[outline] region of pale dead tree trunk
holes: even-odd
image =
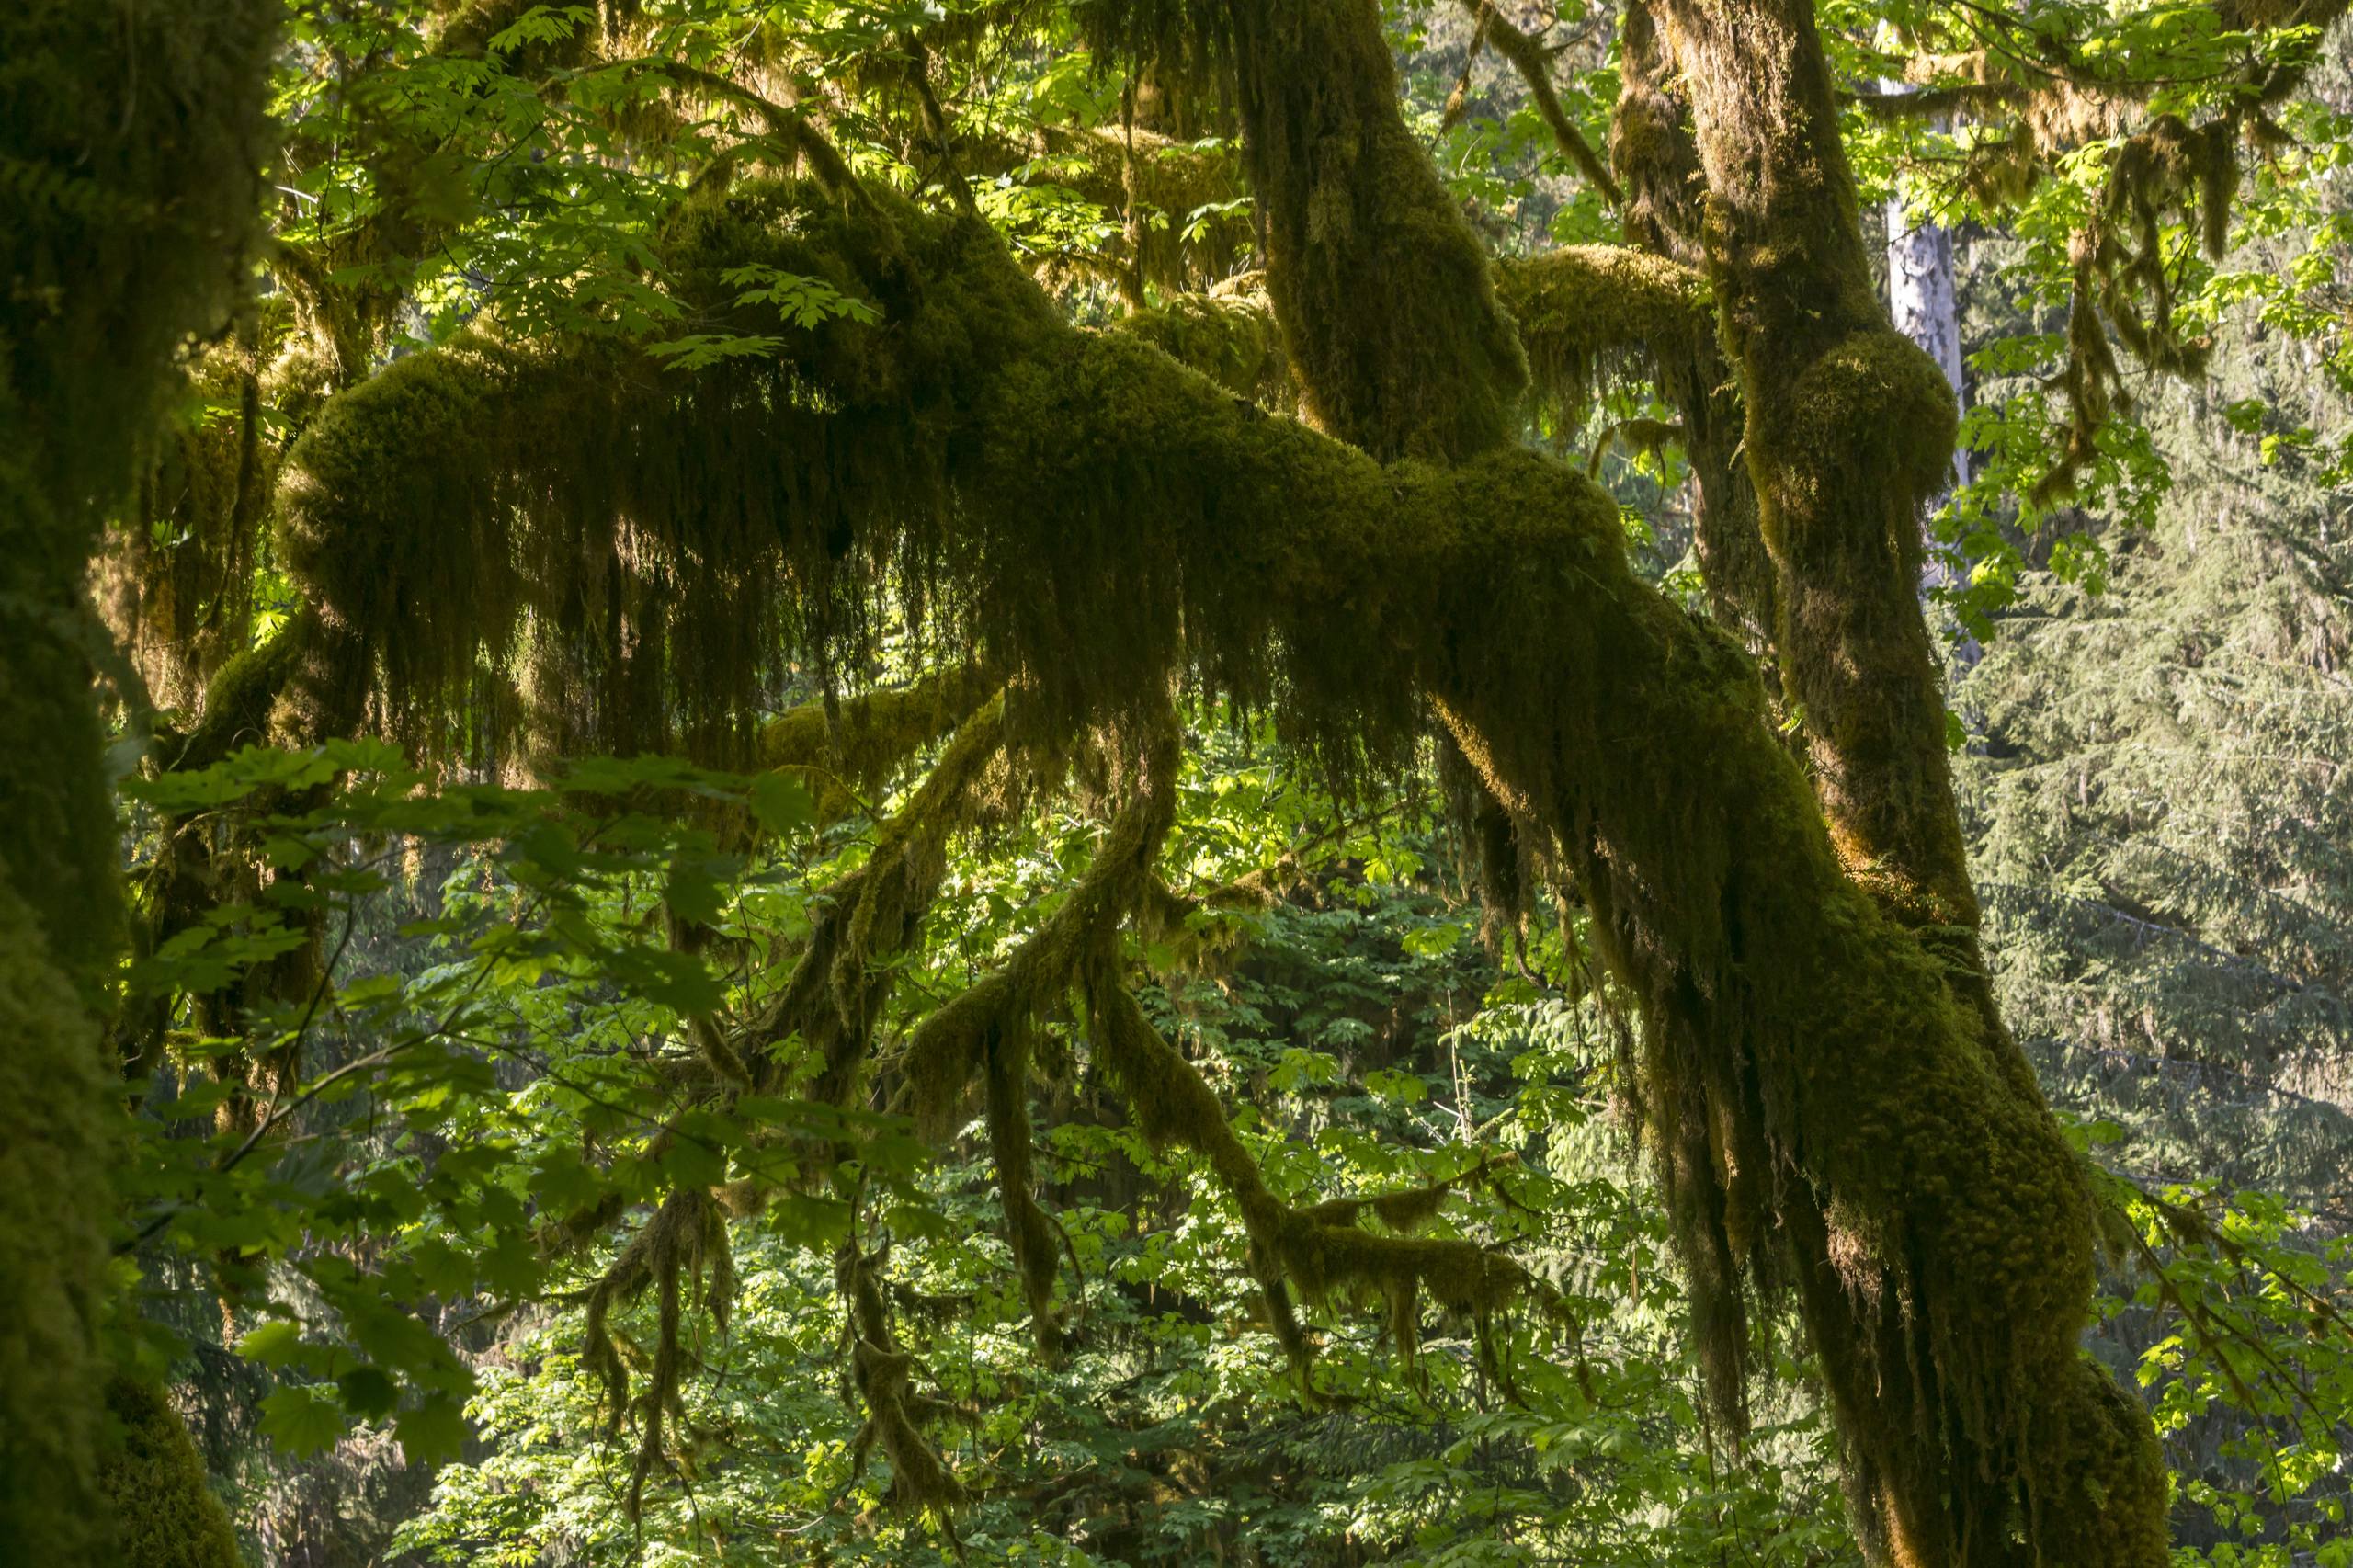
[[[1967,405],[1958,312],[1951,231],[1940,224],[1911,215],[1905,191],[1899,187],[1885,201],[1888,306],[1894,326],[1938,365],[1953,391],[1957,405],[1965,412]],[[1964,576],[1925,539],[1920,590],[1924,608],[1932,604],[1936,592],[1961,586]],[[1949,663],[1961,671],[1973,666],[1982,655],[1982,647],[1963,630],[1953,638]],[[1957,445],[1953,453],[1952,489],[1970,482],[1969,450]],[[1949,499],[1951,488],[1928,502],[1925,517],[1933,517]],[[1898,93],[1911,90],[1903,83],[1881,82],[1882,92]],[[1946,122],[1940,118],[1930,123],[1941,131]]]
[[[1912,220],[1904,197],[1900,192],[1887,200],[1889,292],[1890,312],[1896,328],[1921,348],[1943,371],[1958,401],[1965,403],[1950,231],[1934,222]],[[1955,453],[1956,479],[1966,481],[1968,461],[1965,448]]]

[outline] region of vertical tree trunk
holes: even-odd
[[[1950,481],[1957,413],[1948,371],[1893,328],[1873,284],[1828,73],[1807,0],[1663,0],[1665,53],[1679,69],[1705,193],[1699,224],[1677,223],[1680,192],[1648,191],[1655,247],[1703,236],[1728,358],[1745,392],[1741,445],[1775,579],[1775,638],[1786,691],[1802,710],[1819,794],[1846,876],[1917,936],[1918,953],[1872,958],[1833,936],[1818,952],[1771,954],[1781,890],[1727,875],[1711,897],[1691,824],[1670,831],[1634,802],[1556,789],[1581,771],[1523,717],[1547,676],[1471,660],[1435,693],[1454,736],[1514,821],[1548,831],[1592,903],[1604,952],[1644,1006],[1646,1094],[1714,1381],[1735,1381],[1746,1349],[1741,1272],[1792,1283],[1830,1385],[1856,1519],[1870,1557],[1906,1568],[1986,1568],[2030,1560],[2151,1568],[2164,1558],[2162,1473],[2145,1414],[2075,1350],[2091,1285],[2089,1199],[1985,987],[1946,748],[1939,675],[1918,601],[1921,507]],[[1267,229],[1271,290],[1307,407],[1324,427],[1379,456],[1461,460],[1497,445],[1495,409],[1520,375],[1499,338],[1483,258],[1397,114],[1393,76],[1371,0],[1232,5],[1248,164]],[[1774,814],[1775,784],[1716,778],[1745,845],[1786,835],[1793,877],[1806,830]],[[1825,1016],[1820,1039],[1800,1043],[1765,1022],[1762,994],[1803,984]],[[1728,670],[1709,722],[1756,724]],[[1788,973],[1742,978],[1749,961]]]
[[[1888,301],[1894,326],[1938,365],[1952,388],[1957,404],[1966,410],[1966,400],[1950,230],[1929,221],[1913,222],[1902,191],[1891,194],[1885,205]],[[1926,546],[1920,585],[1924,608],[1932,602],[1935,592],[1961,586],[1961,574],[1942,556]],[[1966,484],[1970,479],[1968,449],[1955,447],[1951,486],[1927,504],[1930,516],[1949,499],[1952,488]],[[1983,653],[1974,638],[1960,631],[1951,648],[1951,662],[1962,670],[1973,666]],[[1881,83],[1881,91],[1903,91],[1903,84]]]
[[[1958,341],[1947,331],[1935,357],[1893,328],[1872,286],[1830,76],[1808,0],[1662,0],[1668,49],[1690,94],[1705,182],[1709,257],[1725,338],[1747,400],[1745,449],[1780,591],[1777,639],[1786,685],[1800,707],[1819,792],[1847,874],[1938,956],[1975,1036],[1946,1048],[1973,1065],[2019,1143],[2018,1228],[2018,1260],[2059,1320],[1996,1328],[1946,1295],[1972,1288],[1934,1259],[1955,1241],[1947,1194],[1904,1180],[1890,1194],[1904,1220],[1859,1247],[1837,1180],[1790,1183],[1776,1216],[1846,1443],[1850,1498],[1870,1556],[1910,1568],[2014,1562],[2156,1563],[2165,1556],[2162,1472],[2145,1413],[2075,1350],[2091,1285],[2088,1199],[2077,1176],[2026,1148],[2055,1143],[2036,1083],[1994,1006],[1975,935],[1978,915],[1952,795],[1938,669],[1919,606],[1922,509],[1952,478]],[[1692,1089],[1700,1111],[1737,1126],[1747,1113],[1738,1072]],[[1700,1244],[1723,1234],[1724,1221],[1700,1214]]]
[[[0,228],[0,1556],[62,1568],[119,1562],[97,1473],[105,1380],[98,1337],[112,1206],[109,1174],[117,1074],[105,1058],[97,1019],[113,981],[121,932],[116,822],[95,678],[105,638],[86,600],[85,579],[106,512],[129,493],[135,463],[172,387],[170,362],[189,332],[219,323],[238,290],[258,206],[267,66],[278,8],[271,0],[182,0],[174,6],[92,6],[78,0],[15,0],[0,9],[0,165],[12,171],[12,200]],[[153,1506],[218,1508],[201,1490]]]
[[[1677,409],[1700,496],[1695,517],[1695,542],[1711,609],[1766,665],[1768,690],[1779,686],[1773,643],[1779,624],[1776,568],[1761,536],[1756,491],[1740,453],[1745,416],[1733,373],[1715,339],[1692,344],[1687,362],[1660,366],[1661,390]],[[1620,35],[1620,93],[1612,125],[1611,154],[1625,197],[1620,218],[1629,239],[1644,248],[1699,271],[1706,268],[1702,199],[1704,183],[1685,88],[1678,83],[1649,0],[1636,0],[1627,6]]]
[[[1233,6],[1233,48],[1247,169],[1266,228],[1269,291],[1311,423],[1384,460],[1405,456],[1454,460],[1496,447],[1513,437],[1527,366],[1516,332],[1497,303],[1486,255],[1398,110],[1398,79],[1373,0],[1291,0]]]
[[[1930,221],[1912,222],[1902,195],[1892,196],[1886,204],[1889,310],[1896,329],[1916,345],[1943,371],[1958,403],[1965,402],[1950,231]],[[1966,482],[1965,449],[1956,449],[1955,479]]]

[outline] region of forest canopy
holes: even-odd
[[[20,0],[0,42],[0,1562],[33,1564],[1844,1562],[1905,1568],[2353,1563],[2353,557],[2351,72],[2333,0]]]

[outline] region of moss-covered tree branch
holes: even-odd
[[[1780,1250],[1825,1283],[1804,1298],[1819,1340],[1859,1367],[1890,1324],[1935,1351],[1934,1403],[1985,1459],[1981,1495],[2100,1518],[2097,1493],[2069,1470],[2068,1426],[2087,1404],[2073,1346],[2089,1290],[2089,1214],[2072,1155],[1975,1011],[1957,1002],[1938,958],[1851,881],[1801,774],[1775,739],[1753,670],[1734,648],[1638,583],[1627,569],[1615,505],[1575,472],[1509,447],[1452,467],[1381,462],[1290,421],[1269,417],[1140,342],[1068,328],[984,228],[781,189],[746,190],[699,210],[674,237],[682,271],[760,261],[835,278],[886,310],[881,325],[832,322],[793,340],[789,384],[823,393],[818,406],[757,394],[747,369],[600,383],[631,414],[546,426],[518,403],[517,423],[557,434],[527,458],[473,447],[398,512],[398,525],[456,553],[508,548],[492,497],[517,496],[520,527],[595,541],[613,502],[591,489],[520,486],[498,464],[551,472],[593,440],[622,469],[677,464],[676,440],[761,452],[767,487],[747,504],[774,531],[736,536],[745,503],[716,518],[688,499],[645,510],[650,536],[708,551],[774,549],[778,591],[810,594],[846,561],[896,562],[923,590],[929,632],[1009,676],[1006,729],[1017,746],[1066,749],[1091,728],[1152,710],[1177,669],[1274,713],[1304,749],[1344,774],[1404,753],[1435,701],[1498,800],[1554,843],[1604,922],[1603,955],[1642,1006],[1647,1078],[1665,1128],[1688,1093],[1738,1136],[1688,1147],[1677,1201],[1722,1217],[1712,1234],[1735,1278]],[[306,560],[377,559],[379,467],[358,424],[296,452],[298,526],[316,532]],[[406,587],[315,572],[310,590],[358,632]],[[385,395],[421,399],[441,376],[475,386],[474,348],[415,357]],[[837,646],[859,636],[858,604],[820,599]],[[895,483],[862,494],[841,483],[887,455]],[[1889,1312],[1862,1324],[1837,1303],[1873,1290]],[[2097,1481],[2123,1509],[2143,1506],[2117,1474]],[[725,663],[680,677],[687,690],[729,678]]]
[[[1609,169],[1564,109],[1552,78],[1552,55],[1539,40],[1515,24],[1493,0],[1461,0],[1463,6],[1477,20],[1490,44],[1509,62],[1522,78],[1538,110],[1561,150],[1594,190],[1613,209],[1623,205],[1624,196]]]

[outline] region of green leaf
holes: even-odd
[[[585,5],[554,6],[542,4],[532,6],[506,28],[494,34],[487,41],[488,50],[503,55],[527,44],[562,41],[571,38],[576,27],[593,19],[594,12]]]
[[[347,1418],[334,1389],[324,1385],[281,1388],[262,1400],[260,1427],[263,1436],[289,1456],[299,1459],[323,1450],[342,1438],[347,1427]]]
[[[713,875],[714,862],[701,858],[682,858],[672,863],[665,889],[665,900],[679,918],[707,926],[721,919],[726,902],[720,881]]]
[[[395,1434],[405,1456],[410,1462],[429,1464],[454,1460],[461,1457],[467,1432],[461,1403],[452,1396],[438,1392],[428,1395],[418,1404],[400,1412],[395,1420]]]
[[[363,1420],[379,1419],[392,1413],[398,1402],[398,1387],[388,1375],[373,1366],[363,1366],[346,1372],[336,1379],[336,1385],[343,1405],[352,1415]]]
[[[1449,923],[1435,925],[1407,933],[1400,944],[1406,953],[1418,957],[1437,957],[1450,951],[1461,943],[1468,933],[1463,926]]]
[[[281,1319],[265,1323],[241,1336],[236,1346],[237,1353],[244,1358],[265,1366],[280,1366],[297,1358],[303,1351],[301,1324]]]
[[[723,988],[693,955],[663,949],[632,947],[616,949],[607,957],[606,967],[615,981],[631,991],[683,1014],[707,1013],[718,1007],[723,998]]]
[[[779,836],[788,836],[808,826],[815,818],[814,797],[806,784],[793,774],[780,770],[759,774],[751,782],[750,803],[754,815],[765,829]]]
[[[667,361],[666,368],[674,370],[693,371],[708,369],[729,359],[743,358],[773,358],[784,346],[782,338],[765,335],[740,335],[693,334],[649,345],[647,350]]]

